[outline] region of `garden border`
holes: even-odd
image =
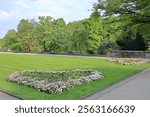
[[[77,69],[73,70],[57,71],[52,71],[34,70],[24,70],[19,72],[15,72],[9,75],[8,80],[8,81],[13,82],[19,84],[25,85],[26,86],[33,87],[33,88],[38,90],[44,92],[51,94],[60,93],[64,91],[64,90],[68,90],[76,86],[82,85],[84,83],[94,81],[100,79],[102,79],[104,77],[101,72],[95,71],[97,70],[87,69]],[[40,77],[42,76],[32,76],[33,74],[38,73],[48,73],[49,75],[52,74],[58,74],[58,73],[62,75],[69,73],[78,73],[78,72],[82,73],[87,72],[89,72],[89,75],[85,76],[77,76],[80,78],[74,79],[74,78],[69,80],[63,81],[65,80],[60,80],[53,82],[47,82],[47,79],[44,80],[43,77],[41,80]],[[23,73],[32,73],[32,75],[31,76],[27,74],[25,74],[25,76],[20,75]],[[39,77],[38,81],[37,79],[36,81],[36,77]],[[49,80],[49,77],[48,78]]]

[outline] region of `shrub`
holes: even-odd
[[[105,40],[107,41],[102,42],[98,49],[98,54],[107,54],[107,52],[111,50],[115,50],[119,49],[119,48],[115,41],[109,40]]]

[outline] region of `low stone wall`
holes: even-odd
[[[150,52],[146,51],[129,51],[117,50],[115,51],[109,51],[107,54],[108,57],[113,57],[116,58],[114,57],[119,58],[145,58],[150,59]]]

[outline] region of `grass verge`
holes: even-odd
[[[31,55],[27,55],[7,54],[0,54],[0,89],[1,89],[8,92],[25,99],[29,99],[34,100],[38,99],[51,100],[66,100],[79,99],[96,91],[101,90],[115,83],[128,77],[145,69],[149,67],[150,67],[150,63],[148,63],[140,65],[128,65],[130,66],[121,65],[111,62],[109,62],[103,58],[97,58],[79,57],[75,57],[55,56]],[[60,94],[51,95],[43,92],[40,92],[32,88],[31,88],[13,83],[7,81],[8,75],[16,71],[27,70],[64,70],[81,69],[85,69],[92,69],[100,71],[104,76],[105,77],[101,80],[95,81],[78,86],[68,91],[64,92]]]

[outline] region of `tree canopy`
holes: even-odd
[[[122,25],[123,26],[119,28],[119,31],[123,30],[122,35],[123,36],[124,31],[126,32],[126,36],[128,35],[128,31],[130,30],[126,30],[128,26],[128,29],[132,30],[132,28],[136,29],[136,33],[141,35],[143,40],[143,44],[144,44],[146,40],[150,40],[150,4],[149,0],[143,0],[145,1],[139,0],[98,0],[98,2],[94,4],[94,11],[92,15],[98,17],[102,17],[106,19],[112,17],[112,16],[116,17],[116,20],[113,20],[118,23],[120,22]],[[132,37],[130,37],[129,39],[131,42],[132,38]],[[135,50],[138,49],[137,47]],[[130,32],[132,32],[131,30]],[[134,35],[133,33],[132,35]],[[130,44],[129,42],[128,44]]]
[[[59,53],[63,53],[86,54],[106,54],[110,50],[120,49],[125,50],[125,49],[130,50],[147,50],[148,46],[147,45],[149,39],[150,41],[150,4],[149,0],[143,0],[145,1],[137,0],[98,0],[98,2],[94,4],[93,12],[89,18],[77,21],[66,23],[63,18],[55,19],[50,16],[39,16],[37,20],[33,19],[21,19],[17,27],[17,30],[11,29],[7,32],[5,36],[1,42],[1,48],[4,48],[19,52],[40,52]]]
[[[98,4],[97,2],[94,7],[96,11],[97,13],[98,11],[101,15],[105,16],[109,16],[114,15],[119,16],[119,18],[127,19],[131,21],[132,22],[142,24],[140,23],[149,24],[150,22],[150,4],[149,0],[143,0],[145,1],[139,0],[98,0]]]

